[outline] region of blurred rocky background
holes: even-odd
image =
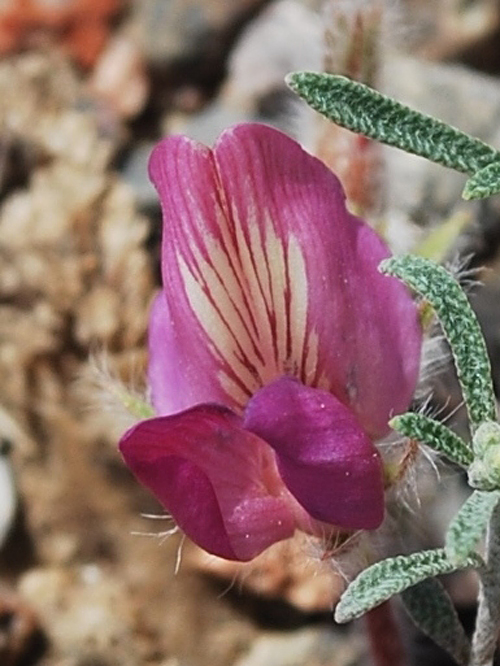
[[[289,93],[282,78],[291,70],[343,68],[336,54],[346,37],[336,18],[373,5],[384,14],[368,79],[380,89],[500,146],[500,6],[496,0],[379,0],[88,0],[0,0],[0,664],[7,666],[331,666],[367,663],[366,647],[358,626],[333,627],[331,607],[343,584],[327,560],[307,551],[307,544],[280,547],[252,565],[238,569],[205,557],[176,535],[162,538],[172,525],[141,514],[161,514],[161,509],[124,468],[115,443],[129,423],[113,399],[122,382],[138,393],[144,392],[145,340],[149,304],[159,284],[160,210],[145,170],[152,143],[168,133],[183,132],[209,144],[228,125],[249,119],[270,123],[298,137],[310,150],[338,161],[338,145],[349,156],[353,143],[325,127]],[[476,204],[460,202],[463,177],[393,150],[380,150],[377,157],[377,189],[366,210],[398,252],[428,241],[441,259],[465,262],[486,285],[474,290],[474,301],[488,338],[497,387],[500,383],[500,206],[498,199]],[[444,373],[432,387],[436,405],[450,414],[460,401],[452,376]],[[446,501],[435,507],[436,527],[422,527],[422,543],[433,543],[450,514]],[[415,662],[447,664],[408,629]],[[449,584],[458,603],[466,607],[473,595],[474,581],[463,578]],[[443,470],[444,494],[461,492],[457,472]]]

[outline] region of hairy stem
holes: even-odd
[[[497,642],[497,638],[500,625],[500,506],[497,506],[493,512],[489,523],[487,532],[485,566],[479,570],[480,576],[479,604],[472,644],[472,650],[470,666],[492,666]]]
[[[371,654],[374,666],[407,666],[407,661],[403,644],[400,633],[400,628],[394,616],[392,605],[390,600],[374,608],[367,612],[365,616],[366,625],[370,642]]]

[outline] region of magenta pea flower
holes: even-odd
[[[138,423],[124,435],[119,445],[126,462],[140,481],[152,491],[181,528],[196,543],[209,552],[230,560],[249,560],[274,543],[292,536],[297,529],[320,537],[335,528],[374,530],[385,514],[382,460],[373,442],[387,434],[390,417],[407,409],[417,380],[421,335],[416,308],[402,283],[378,273],[378,263],[390,253],[384,243],[370,227],[347,211],[340,183],[327,167],[282,133],[263,125],[244,124],[224,132],[212,150],[184,136],[165,139],[153,150],[149,171],[163,207],[162,290],[153,304],[149,332],[149,378],[153,404],[159,416]]]

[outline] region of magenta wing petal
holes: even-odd
[[[296,525],[296,517],[302,510],[284,485],[277,471],[274,452],[255,435],[242,429],[239,418],[225,408],[214,405],[201,405],[176,415],[156,418],[141,422],[126,433],[120,443],[120,449],[127,464],[141,482],[150,489],[187,535],[206,551],[228,559],[249,560],[274,543],[293,535]]]
[[[382,466],[379,454],[350,411],[331,394],[323,390],[307,387],[292,378],[284,377],[258,391],[247,406],[244,419],[245,427],[267,441],[277,454],[280,473],[289,490],[313,518],[348,529],[375,529],[383,521],[384,501]]]

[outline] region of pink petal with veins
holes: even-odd
[[[285,374],[291,374],[309,386],[328,390],[352,410],[370,437],[378,437],[388,432],[387,419],[408,407],[417,377],[421,339],[416,310],[406,289],[397,280],[378,274],[377,265],[390,252],[372,229],[346,211],[343,192],[337,178],[320,162],[279,131],[261,125],[247,124],[224,132],[212,150],[184,137],[168,138],[157,146],[151,158],[150,173],[161,198],[164,220],[162,264],[165,297],[168,301],[169,319],[163,326],[156,326],[150,338],[151,374],[169,379],[184,368],[189,380],[176,390],[168,388],[169,399],[162,398],[158,382],[154,383],[153,397],[164,414],[183,409],[191,400],[220,402],[240,412],[254,392]],[[164,340],[177,340],[166,349]]]

